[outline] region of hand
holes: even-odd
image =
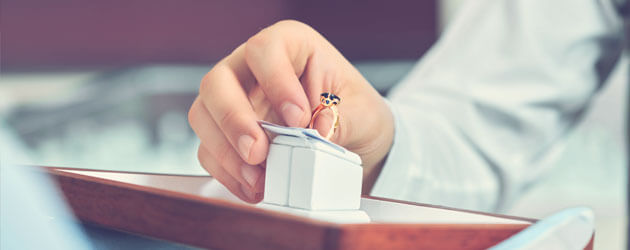
[[[311,112],[320,102],[319,95],[325,91],[339,96],[342,100],[338,106],[340,117],[339,126],[330,140],[362,156],[364,171],[364,187],[371,187],[390,148],[393,136],[393,119],[390,111],[380,95],[344,57],[322,36],[310,27],[297,21],[281,21],[259,32],[215,65],[201,81],[199,95],[191,106],[188,117],[191,126],[201,141],[197,156],[202,166],[233,193],[244,201],[255,203],[262,200],[264,185],[264,166],[270,143],[266,134],[258,124],[257,119],[295,127],[306,127],[310,120]],[[332,121],[332,112],[323,112],[315,122],[315,128],[324,136]]]

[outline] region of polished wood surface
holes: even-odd
[[[221,200],[131,184],[60,171],[53,168],[46,169],[54,177],[75,214],[82,221],[120,230],[204,248],[221,249],[437,249],[485,249],[503,240],[525,228],[527,224],[400,224],[391,223],[338,224],[319,221],[256,208]],[[530,222],[534,220],[515,217],[507,217]]]

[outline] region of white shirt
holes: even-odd
[[[532,185],[547,170],[548,164],[540,164],[576,122],[621,57],[624,45],[624,27],[621,1],[607,0],[476,0],[466,2],[441,38],[403,81],[390,92],[389,101],[395,120],[395,138],[386,162],[372,191],[372,195],[404,200],[488,211],[499,211],[510,203],[528,186]]]

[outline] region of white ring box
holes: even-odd
[[[357,222],[366,222],[370,220],[363,211],[358,210],[360,206],[362,179],[362,170],[360,157],[344,148],[322,138],[316,130],[299,128],[290,128],[264,122],[260,122],[265,129],[277,135],[270,146],[266,164],[266,173],[264,197],[263,203],[284,206],[279,210],[286,211],[292,208],[312,211],[308,214],[303,211],[293,211],[295,213],[311,217],[347,218],[349,220]]]

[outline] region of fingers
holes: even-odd
[[[204,144],[201,144],[198,151],[198,158],[201,164],[211,175],[226,187],[231,192],[242,200],[252,203],[256,203],[261,201],[263,197],[261,193],[256,193],[245,187],[215,161],[210,152],[205,146]]]
[[[225,185],[235,185],[231,183],[233,181],[239,184],[241,192],[248,198],[247,201],[255,201],[256,197],[262,195],[264,179],[264,171],[262,167],[255,165],[246,164],[225,137],[201,102],[198,97],[190,108],[189,115],[189,121],[193,129],[200,139],[203,145],[199,150],[199,159],[203,167]],[[236,187],[232,187],[231,192]]]
[[[199,158],[205,168],[236,195],[250,202],[260,198],[264,184],[264,169],[258,166],[263,163],[268,153],[269,145],[268,137],[257,123],[259,117],[275,119],[280,116],[287,126],[305,127],[310,119],[312,109],[304,89],[321,89],[320,83],[309,87],[308,81],[303,85],[300,80],[314,51],[315,43],[325,41],[313,39],[320,36],[306,25],[291,21],[279,23],[260,32],[238,48],[231,54],[213,67],[203,79],[200,86],[199,96],[190,109],[189,120],[192,128],[201,140],[203,146],[199,150]],[[317,127],[324,123],[330,122],[326,115],[322,115]],[[338,67],[329,65],[333,70]],[[303,76],[308,79],[308,73]]]
[[[305,41],[291,41],[291,44],[284,42],[287,37],[283,34],[291,31],[291,29],[275,29],[271,28],[263,31],[249,39],[245,46],[245,61],[261,87],[270,101],[275,111],[279,113],[283,119],[286,125],[296,127],[303,127],[307,125],[310,117],[310,106],[307,97],[299,79],[306,66],[307,60],[310,53]]]
[[[239,154],[242,159],[249,164],[254,165],[260,164],[266,157],[268,149],[268,140],[266,135],[257,123],[257,116],[253,109],[245,91],[239,78],[228,64],[221,62],[214,67],[204,78],[201,83],[200,92],[200,97],[206,110],[208,110],[212,119],[223,133],[231,145]]]

